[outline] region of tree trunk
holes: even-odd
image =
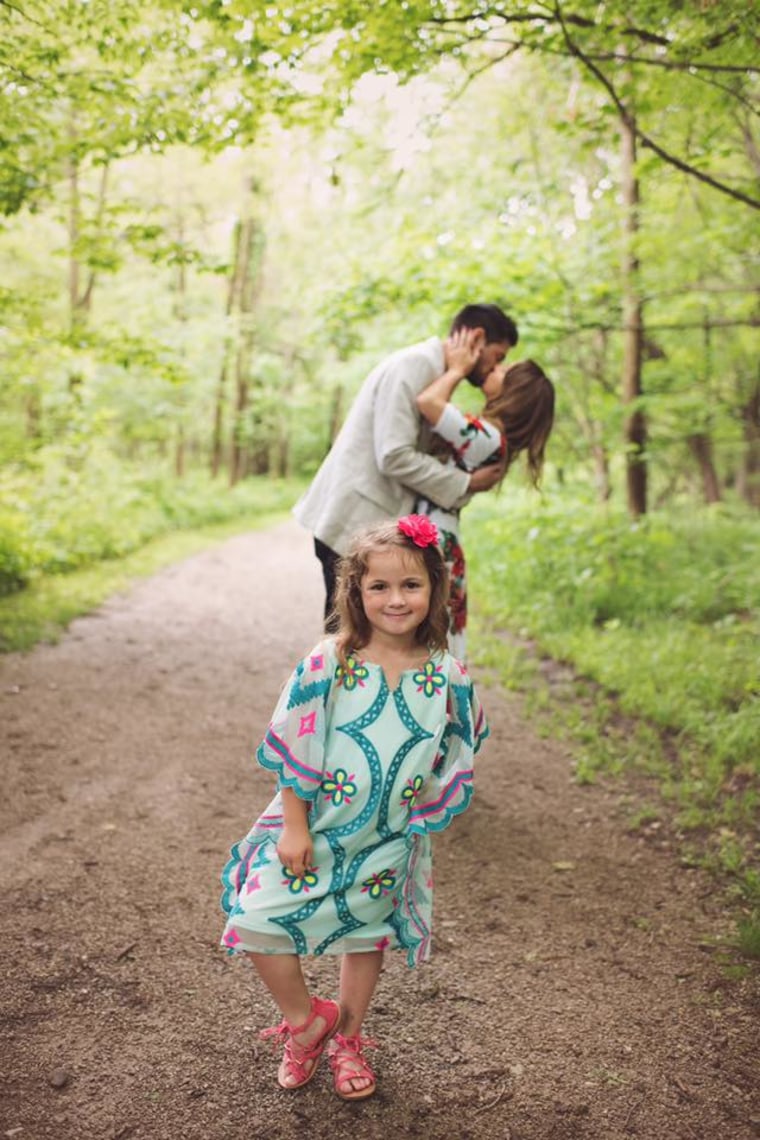
[[[79,185],[79,169],[74,150],[76,132],[73,122],[70,122],[69,132],[72,148],[67,160],[68,172],[69,200],[68,232],[69,248],[69,329],[72,340],[76,340],[84,325],[83,311],[80,301],[80,273],[81,269],[77,247],[81,236],[81,205]],[[68,375],[68,390],[74,400],[78,402],[83,378],[80,371],[70,371]]]
[[[286,478],[290,476],[290,435],[287,429],[287,425],[283,422],[280,429],[277,442],[277,461],[275,469],[279,477]]]
[[[212,440],[212,455],[211,470],[214,477],[218,475],[223,462],[225,408],[227,396],[226,390],[229,366],[230,346],[225,334],[224,352],[216,391]],[[241,257],[241,239],[242,227],[240,221],[236,221],[234,229],[232,266],[229,278],[225,309],[226,325],[235,307],[240,289]]]
[[[622,398],[624,406],[634,404],[643,395],[642,374],[643,322],[639,282],[639,261],[637,247],[640,196],[638,179],[635,168],[636,154],[635,118],[629,112],[621,121],[622,185],[624,212],[623,296],[623,355]],[[647,475],[645,449],[647,436],[645,415],[640,407],[634,407],[625,419],[627,499],[629,511],[635,518],[647,512]]]
[[[179,252],[179,258],[177,266],[175,298],[173,307],[174,315],[182,330],[181,339],[181,356],[185,356],[185,326],[187,322],[187,274],[184,256],[185,236],[182,209],[180,204],[177,221],[177,245]],[[179,478],[184,477],[186,466],[186,428],[183,419],[185,401],[180,398],[177,409],[177,432],[175,442],[175,475]]]
[[[68,228],[69,250],[69,321],[71,333],[75,335],[86,323],[86,318],[90,311],[96,275],[94,270],[90,267],[85,288],[81,288],[82,268],[79,247],[83,232],[81,198],[79,182],[79,166],[76,154],[77,131],[73,117],[69,123],[69,138],[71,149],[68,158],[69,209]],[[101,233],[105,211],[109,166],[105,163],[102,168],[98,196],[98,202],[93,228],[95,233]]]
[[[213,478],[218,476],[223,460],[224,409],[226,397],[227,365],[226,355],[228,350],[225,344],[225,357],[222,363],[216,389],[212,437],[211,470]]]
[[[38,384],[35,381],[34,388],[27,394],[24,405],[25,415],[25,434],[28,440],[39,441],[42,437],[42,402]]]
[[[702,482],[702,494],[706,503],[720,502],[722,497],[720,483],[714,463],[712,439],[710,433],[711,411],[715,402],[711,387],[711,381],[713,373],[713,356],[712,327],[709,312],[705,312],[703,319],[703,399],[705,414],[702,425],[687,435],[687,443],[699,469]]]
[[[738,492],[750,505],[760,508],[760,382],[758,382],[750,398],[742,408],[742,415],[746,448],[743,462],[737,481]]]
[[[598,442],[593,445],[594,471],[594,480],[597,491],[597,499],[603,503],[608,502],[611,496],[611,489],[608,452],[602,443]]]
[[[601,421],[593,416],[589,399],[587,419],[589,426],[589,436],[594,465],[594,481],[597,491],[598,500],[602,503],[608,502],[612,494],[612,488],[610,476],[609,452],[604,437],[604,430]],[[596,330],[591,340],[591,376],[596,383],[605,390],[612,390],[607,378],[608,339],[605,330]]]
[[[98,195],[97,209],[94,220],[93,231],[98,237],[102,235],[108,185],[109,167],[107,163],[102,166]],[[83,320],[85,314],[89,317],[94,287],[96,280],[96,272],[90,265],[87,277],[87,283],[76,303]]]
[[[254,215],[253,206],[258,187],[254,179],[250,179],[246,188],[249,213],[245,220],[242,250],[244,259],[240,290],[240,311],[241,317],[236,368],[237,393],[234,438],[239,441],[241,430],[246,427],[246,417],[242,414],[250,405],[251,366],[256,328],[254,314],[262,282],[260,273],[264,247],[264,235],[260,224]],[[270,468],[270,440],[268,435],[254,430],[252,439],[250,433],[244,447],[239,447],[233,473],[235,480],[247,474],[266,474]],[[255,418],[252,427],[257,428]]]
[[[720,502],[721,498],[720,486],[713,460],[711,437],[705,432],[692,433],[688,438],[689,447],[698,465],[702,479],[703,491],[705,502],[710,503]]]
[[[81,210],[78,163],[72,148],[77,136],[72,122],[69,132],[72,149],[67,161],[69,194],[68,236],[69,244],[69,325],[71,333],[74,334],[81,316],[79,303],[80,295],[80,264],[77,249],[81,231]]]
[[[177,435],[175,443],[175,476],[181,479],[185,473],[185,431],[183,423],[180,420],[177,430]]]
[[[241,270],[239,278],[239,301],[240,325],[235,364],[235,395],[230,468],[230,485],[234,486],[245,474],[245,449],[242,436],[246,410],[248,406],[248,388],[250,361],[253,343],[253,257],[256,223],[251,215],[242,221],[240,245],[241,257]]]

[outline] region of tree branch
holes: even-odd
[[[487,21],[496,18],[504,24],[537,24],[549,25],[557,18],[558,12],[548,4],[538,9],[520,13],[510,12],[488,8],[459,15],[432,16],[425,22],[440,27]],[[633,24],[618,26],[608,24],[602,25],[595,19],[566,12],[559,17],[564,24],[584,29],[601,31],[604,35],[637,39],[642,43],[673,50],[675,44],[668,37]],[[733,23],[692,46],[695,51],[709,51],[714,50],[739,31],[739,25]],[[690,62],[679,65],[685,68],[696,67],[723,69],[722,65],[704,65]],[[742,72],[757,70],[751,67],[726,66],[725,70]],[[640,57],[641,62],[662,66],[662,61]]]
[[[566,27],[560,4],[557,2],[555,10],[569,52],[582,63],[600,83],[608,93],[624,122],[628,123],[641,145],[657,154],[662,160],[719,191],[755,209],[760,210],[760,200],[751,197],[716,179],[667,151],[657,143],[640,128],[618,94],[612,82],[572,39]]]
[[[570,326],[543,321],[537,321],[532,324],[532,328],[569,337],[589,332],[621,333],[625,332],[625,326],[611,323],[591,322],[575,322]],[[702,319],[693,321],[654,323],[646,322],[644,331],[648,337],[654,333],[669,331],[680,332],[697,330],[704,331],[705,323]],[[726,318],[711,319],[709,323],[710,328],[719,329],[742,328],[760,328],[760,316],[742,320]]]
[[[754,209],[760,210],[760,199],[753,198],[735,189],[705,173],[674,155],[668,152],[638,128],[634,127],[635,132],[642,146],[651,150],[667,163],[717,190]]]
[[[736,74],[744,75],[750,72],[754,75],[759,69],[744,66],[701,63],[650,58],[645,56],[615,52],[588,52],[587,57],[594,60],[622,62],[657,68],[663,70],[687,72],[692,73],[698,72]]]

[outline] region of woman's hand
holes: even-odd
[[[485,465],[477,469],[470,474],[469,489],[470,493],[484,492],[493,488],[503,479],[506,472],[506,459],[504,458],[498,462]]]
[[[446,367],[449,372],[458,372],[461,378],[467,376],[479,359],[482,339],[482,331],[471,329],[463,328],[458,330],[446,339],[444,343],[444,348]]]
[[[474,348],[474,343],[482,341],[482,330],[461,329],[450,336],[444,343],[446,371],[421,391],[416,398],[416,405],[422,416],[435,428],[454,391],[460,382],[471,370],[480,355],[480,346]]]
[[[285,822],[276,849],[282,865],[295,876],[300,877],[312,866],[313,852],[313,840],[308,827],[299,823],[289,824]]]

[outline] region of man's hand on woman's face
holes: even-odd
[[[460,372],[462,377],[468,375],[479,359],[483,342],[483,334],[482,330],[462,328],[449,336],[444,343],[445,359],[447,370]]]

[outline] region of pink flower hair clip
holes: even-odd
[[[414,542],[418,547],[423,548],[439,544],[439,534],[436,526],[426,515],[410,514],[399,519],[397,524],[400,531]]]

